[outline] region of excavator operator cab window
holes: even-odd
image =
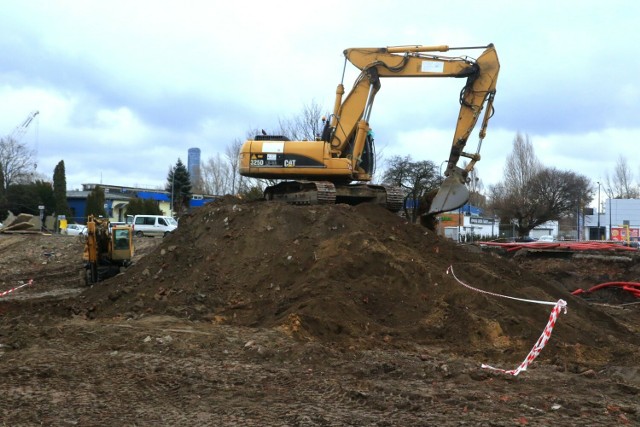
[[[129,234],[128,230],[124,229],[120,230],[115,230],[114,233],[115,249],[128,249],[129,247]]]

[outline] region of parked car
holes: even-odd
[[[138,237],[147,236],[160,236],[165,237],[176,229],[178,224],[174,218],[160,215],[135,215],[133,221],[134,234]]]
[[[87,233],[87,228],[85,225],[79,224],[68,224],[66,229],[65,234],[78,236],[79,235],[86,235]]]
[[[553,242],[556,240],[550,235],[542,235],[544,236],[540,236],[537,241],[540,242]]]
[[[522,236],[524,237],[519,237],[515,238],[514,242],[520,242],[527,243],[536,241],[536,240],[529,236]]]

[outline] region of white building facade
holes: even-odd
[[[581,235],[579,240],[608,240],[638,242],[640,235],[640,199],[608,199],[603,201],[599,207],[595,209],[593,215],[584,215],[584,224],[580,224]]]

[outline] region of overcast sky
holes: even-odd
[[[292,118],[313,102],[330,112],[343,69],[345,48],[426,45],[473,46],[494,43],[501,63],[494,109],[477,168],[485,187],[499,182],[516,133],[528,134],[537,156],[546,165],[583,174],[595,182],[611,175],[618,159],[623,154],[636,178],[640,176],[639,138],[640,134],[640,60],[637,30],[640,8],[639,1],[547,1],[525,2],[501,1],[332,1],[315,2],[175,1],[3,1],[0,22],[0,135],[7,136],[35,110],[40,112],[21,140],[37,151],[38,171],[50,179],[57,162],[65,160],[68,189],[80,188],[82,182],[163,188],[169,168],[180,158],[186,165],[188,148],[200,147],[202,161],[221,153],[236,139],[244,140],[249,129],[278,130],[278,120]],[[431,160],[439,164],[448,157],[459,106],[460,79],[386,79],[377,97],[369,124],[375,131],[377,147],[385,157],[411,155],[414,160]],[[354,66],[348,66],[344,87],[350,89],[357,74]],[[466,148],[474,152],[478,140],[476,128]]]

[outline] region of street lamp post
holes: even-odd
[[[611,204],[611,196],[609,196],[609,222],[608,220],[609,238],[607,239],[611,240],[611,225],[612,221]]]
[[[598,214],[597,221],[597,232],[598,240],[601,240],[600,218],[600,190],[601,186],[600,182],[597,182],[598,186],[598,197],[597,216]]]
[[[170,216],[173,217],[174,203],[174,186],[175,172],[175,168],[172,175],[171,195],[170,212]]]
[[[577,232],[576,233],[577,237],[577,241],[580,241],[580,224],[581,226],[580,217],[580,213],[581,215],[580,208],[580,196],[578,196],[578,200],[576,214],[576,228]]]
[[[458,218],[458,242],[460,242],[462,241],[461,236],[461,230],[462,216],[461,207],[459,207]]]

